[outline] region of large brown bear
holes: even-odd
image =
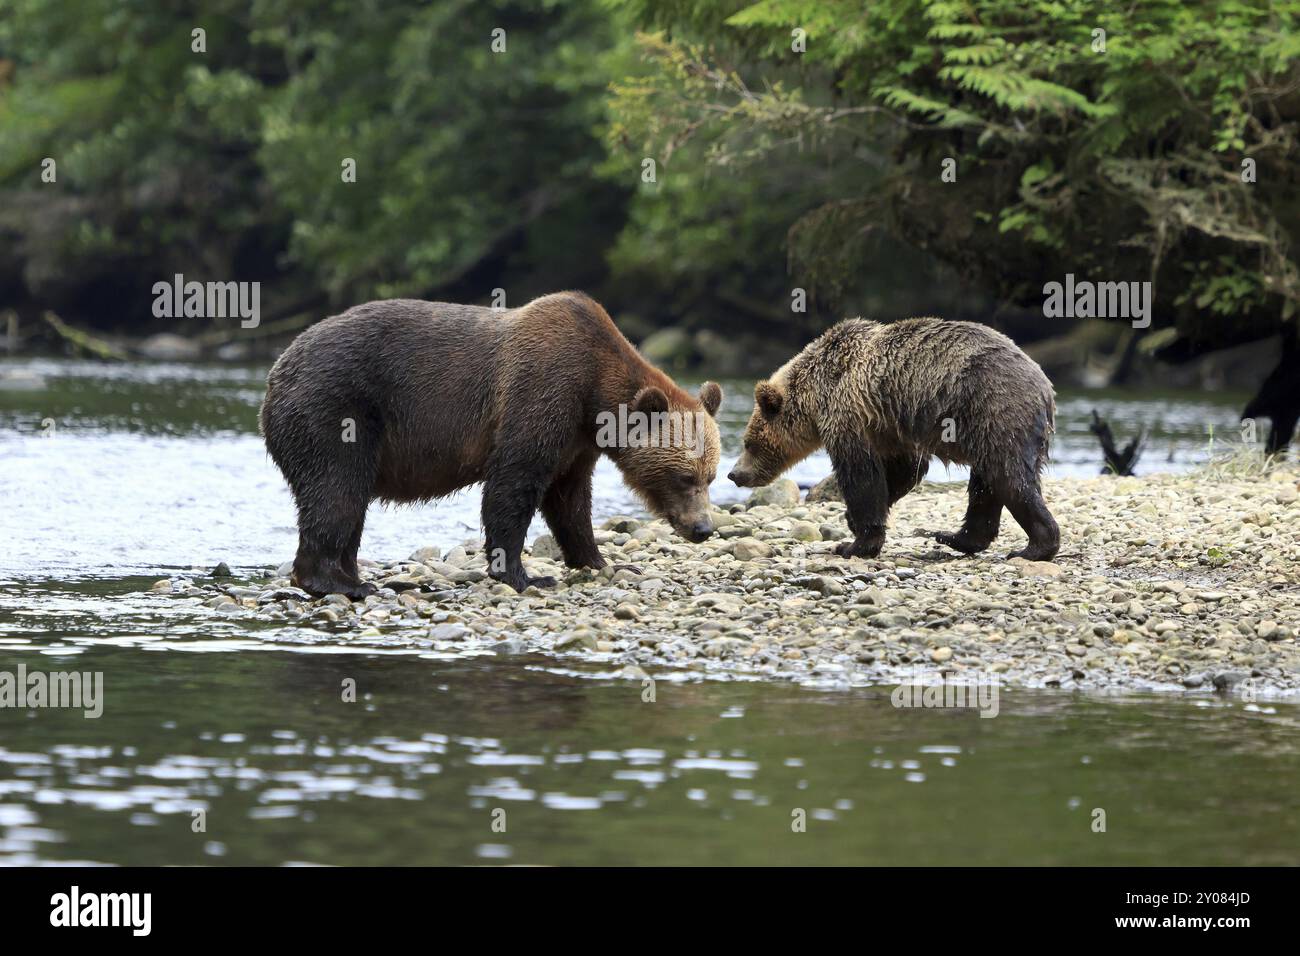
[[[997,535],[1003,505],[1028,534],[1028,546],[1011,556],[1048,561],[1059,549],[1059,529],[1042,498],[1039,479],[1054,428],[1054,390],[1042,370],[1007,337],[981,324],[918,317],[890,324],[853,319],[835,325],[755,389],[756,405],[745,432],[743,453],[729,477],[741,487],[764,485],[821,446],[826,448],[845,499],[852,540],[836,547],[841,556],[876,557],[883,546],[888,509],[923,478],[931,456],[971,466],[967,514],[959,532],[935,534],[939,542],[969,555],[987,549]]]
[[[287,480],[298,506],[299,542],[292,579],[310,594],[341,593],[359,599],[375,589],[359,579],[356,558],[368,504],[373,500],[405,502],[433,499],[483,481],[482,516],[490,574],[518,589],[555,584],[552,578],[528,578],[520,558],[527,529],[539,506],[569,566],[599,568],[605,564],[595,542],[591,520],[591,475],[601,452],[611,456],[631,488],[682,536],[697,542],[712,534],[708,492],[719,458],[718,430],[713,419],[722,397],[719,386],[706,382],[697,399],[641,358],[600,305],[582,293],[564,291],[509,310],[411,300],[375,301],[322,321],[299,335],[271,369],[260,424],[269,452]],[[693,446],[680,441],[611,441],[599,425],[620,413],[675,414],[698,423]]]

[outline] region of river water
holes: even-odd
[[[1257,705],[1202,695],[1120,698],[1003,690],[998,716],[894,708],[887,687],[828,692],[752,681],[660,681],[655,703],[643,702],[640,687],[601,670],[508,651],[445,659],[349,648],[345,640],[297,644],[271,626],[252,626],[147,590],[159,576],[207,571],[223,559],[240,574],[260,574],[292,556],[296,534],[291,500],[255,432],[265,368],[27,360],[0,364],[0,677],[20,669],[104,674],[103,714],[95,719],[69,709],[0,707],[0,862],[325,864],[434,863],[1294,863],[1300,830],[1293,811],[1300,772],[1300,711],[1285,703]],[[1153,433],[1139,471],[1191,468],[1236,435],[1240,395],[1062,393],[1052,474],[1095,474],[1100,461],[1087,416],[1096,407],[1124,439],[1144,423]],[[361,555],[384,560],[478,536],[478,494],[472,489],[432,506],[371,509]],[[640,510],[604,461],[595,477],[596,519]],[[724,466],[734,456],[749,404],[748,383],[725,383]],[[830,464],[818,454],[792,473],[803,484],[825,476]],[[724,505],[745,495],[721,480],[712,495]],[[355,680],[357,701],[340,701],[340,684]],[[959,468],[930,477],[964,481]]]

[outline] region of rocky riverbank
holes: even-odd
[[[1266,473],[1212,472],[1127,478],[1064,479],[1046,482],[1045,495],[1063,531],[1062,551],[1053,563],[1004,560],[1025,538],[1007,515],[993,550],[977,558],[961,557],[937,546],[925,532],[958,527],[965,507],[965,485],[924,484],[894,508],[886,548],[878,560],[840,560],[831,549],[848,535],[842,503],[801,501],[792,482],[779,482],[717,517],[719,535],[700,545],[685,543],[662,522],[623,517],[606,522],[596,537],[612,566],[598,573],[568,571],[548,535],[536,540],[526,560],[530,573],[558,576],[560,588],[519,594],[487,577],[481,544],[421,549],[407,559],[362,569],[382,590],[360,603],[336,594],[313,601],[282,577],[254,583],[207,577],[159,581],[154,589],[208,605],[215,614],[257,620],[261,639],[410,648],[429,655],[537,652],[598,662],[629,679],[678,679],[709,675],[793,680],[819,686],[896,682],[926,672],[1036,687],[1147,688],[1268,696],[1300,693],[1300,468],[1284,465]]]

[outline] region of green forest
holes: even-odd
[[[1300,97],[1300,1],[1149,0],[1123,5],[1103,0],[759,0],[442,0],[426,3],[320,0],[210,0],[128,5],[114,0],[0,0],[0,305],[28,329],[46,313],[96,333],[205,332],[151,313],[152,284],[175,276],[262,283],[262,320],[274,331],[373,298],[403,296],[513,305],[557,288],[581,288],[601,299],[629,336],[669,364],[777,357],[844,314],[891,319],[919,313],[988,321],[1026,342],[1066,331],[1043,314],[1044,284],[1067,276],[1152,284],[1151,326],[1119,334],[1112,348],[1177,361],[1281,332],[1284,363],[1295,361]]]

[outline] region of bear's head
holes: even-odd
[[[694,543],[707,539],[715,530],[710,515],[709,486],[715,478],[720,457],[720,438],[715,416],[723,395],[717,383],[708,382],[703,385],[696,399],[676,388],[669,391],[653,385],[638,390],[628,410],[628,430],[617,463],[626,481],[654,514],[667,520],[678,534]]]
[[[782,369],[771,380],[761,381],[755,386],[755,406],[744,433],[742,453],[728,476],[738,487],[755,487],[767,485],[788,469],[816,450],[820,442],[813,419],[791,400],[787,369]]]

